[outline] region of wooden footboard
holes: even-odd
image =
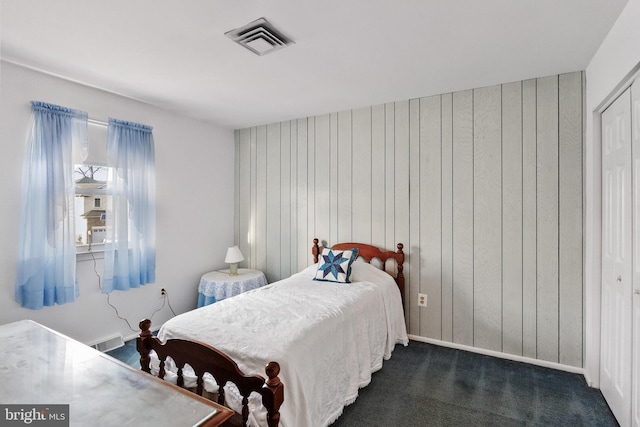
[[[199,395],[203,396],[203,375],[207,372],[213,376],[219,386],[218,399],[218,404],[224,404],[224,385],[230,382],[236,385],[242,397],[242,414],[243,426],[247,424],[248,412],[248,397],[254,391],[262,395],[262,402],[267,411],[268,427],[278,427],[280,416],[279,410],[284,398],[284,386],[278,376],[281,368],[277,362],[270,362],[265,369],[268,380],[259,375],[246,375],[240,370],[235,362],[220,350],[201,342],[176,339],[168,340],[164,344],[157,338],[153,336],[150,330],[151,322],[148,318],[139,323],[141,332],[137,339],[137,349],[140,354],[141,370],[151,374],[150,363],[150,355],[151,349],[155,351],[160,361],[159,378],[165,378],[165,361],[168,356],[174,361],[178,369],[177,385],[184,388],[184,380],[182,370],[185,364],[191,366],[197,376],[197,384],[195,392]]]

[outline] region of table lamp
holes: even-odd
[[[237,264],[245,259],[244,258],[238,246],[233,246],[228,248],[225,259],[225,263],[230,264],[230,270],[229,275],[232,276],[238,275],[237,268]]]

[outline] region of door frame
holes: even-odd
[[[585,224],[584,274],[584,308],[585,312],[584,323],[584,375],[588,385],[600,389],[601,320],[602,264],[602,127],[602,113],[635,81],[640,79],[640,62],[633,68],[592,111],[592,147],[588,148],[585,143],[585,170],[588,172],[584,174],[585,198],[592,198],[592,203],[587,202],[583,220]]]

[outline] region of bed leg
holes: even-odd
[[[147,342],[148,339],[151,339],[152,334],[150,330],[151,325],[151,321],[148,319],[143,319],[139,324],[139,328],[141,329],[141,333],[139,335],[136,339],[136,348],[140,355],[140,360],[141,370],[151,374],[150,367],[150,347]]]
[[[278,363],[273,361],[268,363],[265,369],[268,379],[266,385],[269,392],[263,394],[263,403],[267,410],[268,427],[278,427],[280,418],[279,409],[283,402],[284,398],[284,386],[278,376],[280,371],[280,367]]]
[[[243,396],[242,403],[242,414],[243,426],[247,426],[248,424],[249,409],[248,406],[248,400],[247,396]]]

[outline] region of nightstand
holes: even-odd
[[[242,268],[238,268],[238,275],[232,276],[229,275],[229,269],[212,271],[204,274],[201,278],[198,288],[198,307],[202,307],[235,295],[266,285],[267,281],[263,272],[258,270]]]

